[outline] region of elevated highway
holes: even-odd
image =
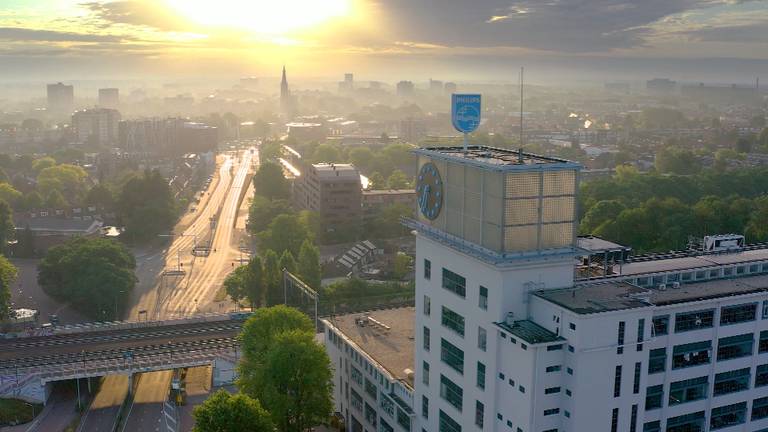
[[[136,373],[215,364],[220,358],[231,363],[236,360],[238,345],[237,337],[244,321],[242,314],[212,314],[194,318],[149,322],[122,323],[49,335],[0,340],[0,396],[19,396],[31,400],[46,400],[46,384],[55,381],[121,374],[131,376]]]

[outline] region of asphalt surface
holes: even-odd
[[[168,430],[165,420],[163,406],[169,395],[170,385],[173,375],[173,370],[169,370],[141,374],[136,390],[133,401],[128,410],[127,417],[120,431],[129,432],[139,431],[143,432],[164,431]]]
[[[111,375],[106,377],[102,380],[100,388],[90,406],[81,419],[78,432],[110,432],[114,429],[118,414],[128,392],[129,378],[125,375]]]

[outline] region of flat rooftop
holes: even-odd
[[[414,333],[415,311],[414,306],[389,309],[335,316],[328,319],[339,331],[356,344],[373,359],[386,369],[392,376],[414,385],[405,372],[405,369],[414,370]],[[364,326],[359,325],[356,321],[367,316],[391,328],[389,330],[385,330],[376,325],[368,324]]]
[[[768,292],[768,275],[756,275],[727,279],[723,279],[681,284],[679,288],[674,288],[669,284],[665,290],[643,288],[624,282],[613,282],[597,283],[570,288],[538,291],[534,295],[580,314],[588,314],[609,311],[645,307],[653,305],[660,306],[728,297],[759,292]]]
[[[697,255],[640,261],[631,261],[615,268],[620,269],[620,275],[628,276],[640,274],[659,272],[678,271],[722,265],[729,265],[768,260],[768,249],[753,249],[730,252]]]
[[[579,168],[580,164],[563,159],[537,155],[530,153],[514,150],[483,146],[471,145],[465,150],[462,146],[450,147],[430,147],[413,150],[415,153],[452,160],[459,162],[466,162],[503,169],[527,169],[543,165],[562,165],[562,168]]]
[[[520,320],[512,322],[511,325],[505,322],[495,323],[498,327],[521,339],[529,344],[535,344],[556,342],[565,340],[565,339],[530,320]]]
[[[632,248],[607,240],[593,236],[579,236],[577,239],[577,247],[586,251],[594,253],[598,253],[616,251],[628,251]]]

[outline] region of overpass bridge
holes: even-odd
[[[214,379],[220,382],[227,382],[234,378],[234,366],[237,361],[239,344],[237,337],[248,313],[202,315],[190,318],[161,321],[98,323],[57,328],[47,335],[22,336],[15,338],[0,340],[0,397],[19,397],[30,401],[45,402],[50,391],[50,382],[122,374],[131,377],[137,373],[206,365],[214,365]]]

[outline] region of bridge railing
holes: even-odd
[[[139,321],[127,321],[95,322],[83,323],[54,327],[52,334],[66,334],[97,331],[152,327],[183,324],[192,323],[222,321],[230,319],[230,313],[220,313],[208,313],[185,316],[163,320]]]

